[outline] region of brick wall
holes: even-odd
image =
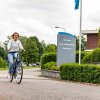
[[[98,47],[98,34],[94,33],[94,35],[92,32],[91,34],[87,34],[87,47],[85,48],[89,49],[93,49]]]

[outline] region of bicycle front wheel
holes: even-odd
[[[9,73],[8,78],[9,82],[12,82],[13,80],[13,75],[10,75]]]
[[[23,68],[21,64],[22,63],[18,63],[18,65],[16,69],[16,83],[19,84],[21,83],[23,75]]]

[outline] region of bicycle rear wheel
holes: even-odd
[[[21,83],[23,75],[23,68],[20,62],[19,62],[16,69],[16,83],[19,84]]]

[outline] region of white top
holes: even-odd
[[[15,41],[12,39],[10,40],[9,41],[7,47],[8,52],[15,52],[21,50],[19,49],[23,50],[24,50],[24,49],[20,41],[20,40]]]

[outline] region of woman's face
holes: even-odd
[[[18,34],[14,34],[13,38],[15,41],[18,40],[19,36]]]

